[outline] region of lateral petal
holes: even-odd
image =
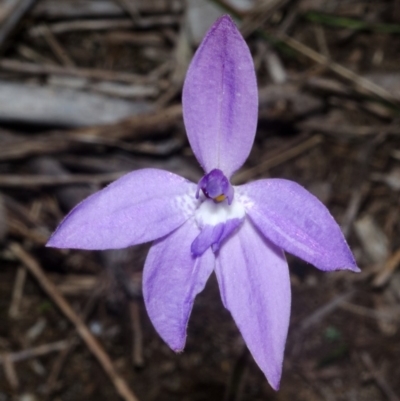
[[[184,349],[186,338],[186,330],[188,321],[196,295],[201,292],[214,268],[215,258],[210,248],[200,257],[192,256],[190,249],[191,244],[200,231],[192,219],[166,237],[155,242],[148,254],[143,273],[143,288],[144,298],[148,314],[156,330],[166,343],[175,351],[180,351]]]
[[[252,57],[246,43],[230,17],[226,15],[217,20],[208,32],[193,59],[186,76],[182,94],[183,114],[188,137],[193,151],[206,173],[216,168],[221,170],[229,178],[246,160],[253,144],[257,124],[258,102],[257,84]]]
[[[326,207],[313,195],[301,186],[294,182],[282,179],[270,179],[256,181],[237,188],[237,192],[245,205],[247,213],[255,225],[268,239],[286,251],[295,255],[324,271],[347,269],[357,272],[359,271],[353,256],[339,227]]]
[[[166,171],[155,169],[141,169],[125,175],[102,190],[92,195],[78,205],[66,216],[48,242],[46,246],[61,248],[92,249],[116,249],[150,241],[164,236],[183,224],[194,212],[198,202],[195,198],[196,185],[177,175]]]
[[[282,250],[278,248],[260,235],[247,219],[237,234],[222,245],[219,255],[216,260],[216,273],[224,305],[231,313],[251,353],[272,387],[278,390],[281,376],[285,344],[289,325],[291,298],[290,283],[288,267]]]

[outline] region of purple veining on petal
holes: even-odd
[[[203,254],[211,246],[214,253],[218,252],[220,248],[222,243],[240,226],[244,219],[230,219],[224,223],[220,223],[214,226],[209,225],[205,225],[202,229],[200,233],[191,244],[191,251],[194,256],[199,256]]]
[[[253,143],[257,125],[258,103],[258,91],[252,56],[246,43],[231,18],[226,15],[217,20],[208,32],[193,59],[186,76],[182,94],[183,114],[188,137],[193,152],[207,174],[214,168],[220,168],[228,178],[238,169],[242,166],[249,154]]]
[[[212,200],[217,203],[221,202],[227,199],[229,205],[232,203],[234,195],[234,190],[228,179],[221,170],[217,169],[213,169],[211,172],[203,176],[199,182],[197,187],[196,198],[199,198],[199,193],[201,189],[206,197]]]

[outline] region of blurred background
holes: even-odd
[[[400,2],[396,0],[214,0],[0,0],[0,401],[160,400],[383,401],[400,400],[400,227],[399,204],[400,178]],[[120,251],[92,252],[45,249],[46,240],[63,217],[80,200],[130,170],[153,166],[177,173],[197,182],[202,173],[188,145],[182,119],[181,88],[190,59],[207,29],[224,12],[234,17],[252,52],[259,82],[260,110],[256,143],[247,162],[234,178],[234,184],[264,177],[279,177],[298,181],[325,203],[340,224],[363,272],[357,275],[349,272],[323,273],[288,254],[291,273],[293,304],[280,392],[274,393],[250,356],[228,312],[223,308],[214,276],[197,299],[189,325],[186,350],[177,356],[161,341],[147,317],[141,294],[141,273],[148,245]]]

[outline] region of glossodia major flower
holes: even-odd
[[[143,275],[143,288],[145,304],[152,323],[165,342],[176,352],[184,348],[188,321],[196,295],[203,289],[211,273],[215,271],[224,305],[231,313],[252,355],[274,389],[278,389],[289,322],[291,301],[289,273],[284,251],[291,253],[327,272],[340,269],[359,270],[340,229],[324,205],[302,187],[291,181],[280,179],[266,179],[235,187],[229,182],[233,173],[242,166],[251,149],[256,131],[258,107],[257,83],[252,58],[247,45],[229,16],[222,16],[210,29],[196,53],[188,71],[183,90],[183,115],[189,141],[195,155],[205,172],[197,185],[177,175],[159,169],[143,169],[128,174],[88,198],[73,209],[56,230],[47,245],[52,247],[100,250],[122,248],[154,240],[146,260]]]

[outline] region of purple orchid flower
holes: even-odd
[[[183,90],[183,113],[189,141],[196,157],[206,173],[196,185],[177,175],[158,169],[143,169],[128,174],[88,198],[73,209],[56,230],[47,245],[53,247],[99,250],[122,248],[150,241],[155,241],[148,254],[143,273],[143,288],[145,304],[152,323],[165,342],[176,352],[184,349],[188,321],[196,295],[202,291],[211,273],[215,271],[224,305],[231,313],[252,355],[274,389],[279,389],[285,344],[289,325],[291,298],[289,272],[283,250],[295,255],[325,271],[342,269],[359,270],[339,227],[323,204],[298,184],[284,179],[266,179],[235,187],[229,181],[232,174],[242,166],[252,148],[257,124],[258,102],[257,84],[252,58],[246,43],[229,16],[223,16],[212,26],[196,53],[187,74]]]

